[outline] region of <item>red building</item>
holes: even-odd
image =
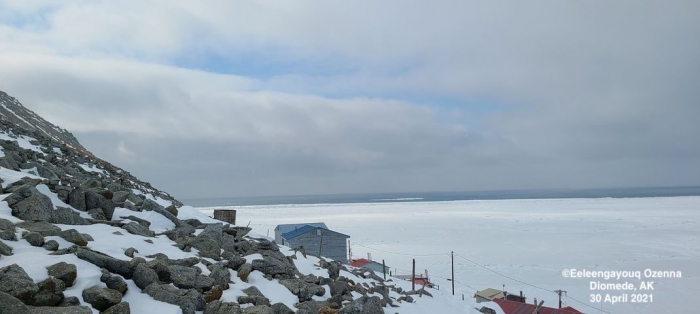
[[[492,301],[498,304],[501,308],[505,314],[529,314],[536,313],[536,306],[532,304],[513,301],[502,299],[493,299]],[[565,307],[560,309],[547,307],[539,307],[539,314],[581,314],[583,313],[570,307]]]

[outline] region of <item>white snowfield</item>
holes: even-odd
[[[700,286],[700,197],[669,197],[663,198],[511,200],[307,205],[247,206],[226,207],[237,210],[237,222],[242,225],[250,224],[254,232],[273,236],[276,224],[311,222],[325,222],[330,229],[349,235],[354,258],[366,258],[369,252],[376,261],[384,260],[394,273],[409,274],[413,257],[419,273],[427,269],[432,281],[440,285],[440,290],[428,290],[437,296],[431,301],[420,300],[410,308],[386,309],[385,313],[464,313],[483,305],[498,309],[493,302],[474,304],[472,297],[476,289],[494,288],[516,293],[522,291],[530,304],[534,298],[545,301],[544,306],[558,308],[558,296],[553,291],[564,290],[568,296],[562,298],[563,303],[585,313],[643,314],[648,313],[696,313],[700,305],[700,298],[695,296]],[[599,273],[615,271],[639,272],[641,278],[581,278],[585,271]],[[450,251],[455,251],[456,298],[451,296],[451,270]],[[619,290],[625,282],[635,285],[637,291]],[[612,297],[627,294],[627,299],[612,305]],[[601,291],[599,283],[621,284]],[[641,290],[642,284],[654,281],[652,290]],[[213,208],[202,208],[203,212],[210,215]],[[564,270],[574,275],[564,278]],[[667,278],[680,274],[681,278]],[[460,300],[463,293],[467,301]]]

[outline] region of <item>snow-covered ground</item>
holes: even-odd
[[[557,307],[557,295],[552,291],[562,289],[572,298],[563,297],[563,303],[586,313],[600,313],[599,309],[611,313],[693,313],[700,305],[700,301],[694,296],[700,283],[700,197],[671,197],[665,198],[513,200],[347,204],[252,206],[229,207],[237,210],[238,225],[250,225],[256,233],[273,236],[276,224],[323,221],[332,229],[350,235],[353,257],[366,257],[370,252],[374,260],[384,260],[394,273],[407,274],[411,268],[412,258],[416,258],[416,269],[422,273],[427,270],[433,281],[441,286],[439,294],[451,294],[451,283],[444,278],[450,277],[451,268],[449,252],[454,251],[456,293],[453,302],[461,302],[462,293],[469,300],[475,289],[502,288],[517,293],[522,290],[530,303],[535,298],[545,301],[545,306]],[[595,271],[640,271],[641,278],[604,279],[600,278],[565,278],[561,272],[572,269]],[[652,291],[591,290],[591,281],[607,283],[633,283],[639,290],[642,281],[654,281]],[[681,278],[645,278],[645,270],[662,271],[680,272]],[[616,304],[605,302],[605,296],[629,295],[627,300]],[[653,295],[646,303],[632,303],[633,294]],[[599,294],[602,302],[591,302],[591,298]],[[213,208],[201,208],[203,212],[210,215]],[[465,308],[472,302],[465,301]]]

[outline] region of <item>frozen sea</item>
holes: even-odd
[[[700,301],[695,295],[700,285],[700,196],[682,196],[678,197],[626,198],[514,199],[423,202],[388,202],[337,204],[232,206],[218,208],[237,209],[237,225],[249,225],[258,234],[274,236],[274,229],[277,224],[312,222],[324,222],[331,229],[351,236],[350,242],[354,258],[367,257],[368,252],[376,262],[384,260],[393,273],[408,274],[415,258],[417,272],[427,272],[441,290],[451,289],[451,261],[450,252],[454,252],[456,298],[471,297],[476,289],[494,288],[516,293],[523,292],[529,302],[543,300],[545,306],[558,307],[558,298],[555,290],[567,291],[562,303],[586,313],[693,313],[700,305]],[[562,274],[566,270],[602,272],[618,271],[639,272],[642,278],[567,278]],[[637,291],[591,289],[591,283],[633,284]],[[680,274],[680,278],[646,278],[646,271],[665,271],[667,276]],[[653,290],[640,290],[642,282],[652,282]],[[213,207],[199,209],[210,216]],[[618,297],[619,303],[613,304],[612,297]]]

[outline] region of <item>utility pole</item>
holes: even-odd
[[[385,261],[383,258],[382,262],[383,268],[384,279],[386,282],[386,268]]]
[[[535,309],[532,314],[539,314],[539,311],[542,306],[544,302],[544,300],[543,300],[537,305],[536,305]]]
[[[562,293],[566,294],[567,292],[568,291],[557,290],[553,292],[556,292],[558,294],[559,298],[559,307],[561,310],[562,306],[562,300],[561,302]]]
[[[452,294],[455,295],[454,274],[454,253],[455,252],[451,251],[451,257],[452,275],[451,281],[452,285]]]
[[[412,291],[415,291],[415,259],[413,259],[412,265]]]

